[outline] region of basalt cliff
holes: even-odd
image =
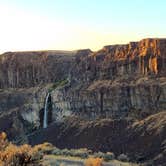
[[[70,116],[76,116],[84,120],[93,120],[106,118],[110,118],[115,120],[120,119],[127,119],[135,124],[132,120],[146,121],[147,117],[160,112],[165,112],[166,107],[166,39],[155,38],[153,39],[144,39],[138,42],[133,42],[123,45],[109,45],[96,52],[87,49],[75,51],[51,51],[17,52],[8,52],[0,55],[0,130],[6,132],[11,140],[19,141],[17,140],[29,141],[28,136],[32,141],[30,134],[42,129],[44,116],[45,105],[47,104],[48,114],[48,121],[50,126],[56,123],[62,123],[63,119]],[[126,131],[132,130],[131,133],[134,132],[131,125]],[[49,96],[47,103],[45,103],[48,92]],[[125,135],[127,141],[133,138],[128,139]]]

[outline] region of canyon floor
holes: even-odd
[[[67,166],[85,166],[86,160],[84,159],[73,157],[66,157],[50,155],[46,155],[43,160],[43,164],[51,166],[62,166],[60,165]],[[112,160],[114,161],[106,162],[102,162],[102,166],[139,166],[139,164],[136,164],[127,162],[123,162],[116,160]]]

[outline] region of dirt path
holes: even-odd
[[[84,166],[84,162],[82,161],[69,160],[65,159],[57,159],[56,161],[57,165],[62,166],[60,165],[67,166]]]
[[[71,157],[67,157],[69,158],[65,157],[56,156],[50,155],[48,155],[44,157],[44,159],[43,163],[49,166],[84,166],[84,164],[85,160],[77,158]],[[138,166],[138,165],[130,163],[126,163],[115,160],[112,161],[107,163],[105,161],[102,166]]]

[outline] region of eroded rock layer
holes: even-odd
[[[68,76],[71,66],[71,65],[74,59],[74,52],[70,51],[39,51],[37,52],[8,52],[1,55],[0,56],[0,88],[22,88],[38,86],[40,84],[44,84],[52,82],[63,79]]]
[[[114,79],[118,77],[118,76],[122,77],[132,75],[136,76],[137,75],[148,75],[152,74],[159,75],[165,75],[166,67],[165,68],[166,58],[166,39],[145,39],[138,42],[132,42],[128,44],[124,45],[114,45],[106,46],[102,49],[96,52],[90,53],[85,56],[84,54],[77,59],[77,63],[74,70],[72,70],[73,75],[77,78],[77,80],[83,81],[87,82],[88,81],[99,79]]]
[[[9,118],[13,111],[17,112],[16,117],[20,117],[24,121],[19,121],[20,124],[34,124],[37,128],[41,127],[44,104],[45,98],[48,92],[51,94],[52,121],[62,120],[64,116],[77,115],[86,119],[93,119],[106,117],[119,118],[126,117],[143,118],[160,111],[166,110],[166,62],[166,39],[144,39],[139,42],[134,42],[124,45],[114,45],[106,46],[102,49],[96,52],[92,52],[90,49],[75,51],[50,51],[28,52],[10,52],[0,55],[0,86],[1,90],[0,95],[0,121],[4,116]],[[1,125],[0,129],[8,130]],[[11,125],[14,126],[15,119]]]
[[[57,103],[60,102],[60,107],[64,110],[70,110],[76,114],[87,117],[95,118],[96,117],[122,117],[132,113],[137,116],[138,114],[144,117],[157,111],[164,110],[166,107],[166,65],[166,39],[144,39],[139,42],[134,42],[124,45],[114,45],[106,46],[102,49],[96,52],[87,52],[86,55],[84,50],[77,52],[75,62],[72,70],[71,71],[71,76],[70,87],[66,87],[58,91]]]

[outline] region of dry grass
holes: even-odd
[[[102,166],[103,159],[101,158],[88,158],[85,162],[85,166]]]

